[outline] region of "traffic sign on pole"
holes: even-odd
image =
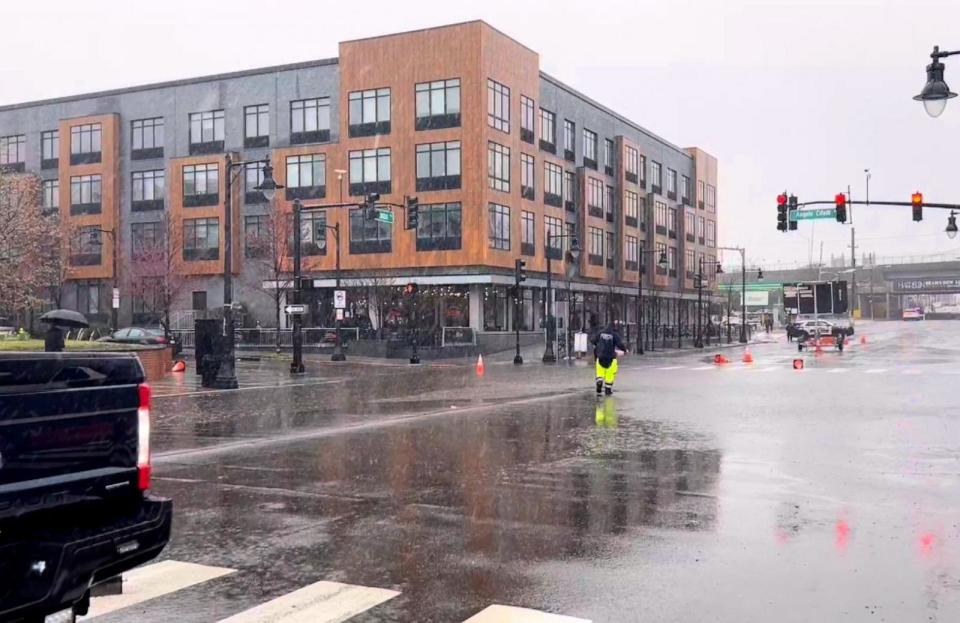
[[[293,315],[298,315],[306,313],[306,305],[302,304],[289,304],[291,305],[286,305],[284,309],[286,314]]]
[[[334,307],[337,309],[342,309],[346,308],[346,290],[334,290]]]
[[[384,210],[377,210],[376,220],[386,223],[392,224],[394,221],[394,216],[393,212]]]
[[[792,220],[825,219],[836,218],[836,208],[818,208],[814,209],[798,210],[790,212],[789,217]]]

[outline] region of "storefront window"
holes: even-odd
[[[483,327],[484,331],[508,331],[508,312],[509,306],[512,302],[509,296],[509,289],[505,286],[485,286],[483,293]]]

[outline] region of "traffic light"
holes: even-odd
[[[777,217],[777,230],[785,232],[788,231],[787,206],[787,196],[785,192],[777,196],[777,208],[778,212]]]
[[[526,264],[524,260],[520,259],[515,259],[515,282],[519,287],[519,284],[526,280],[527,276],[526,275],[525,268]]]
[[[363,215],[366,220],[375,220],[377,216],[376,202],[380,200],[380,193],[368,193],[365,199],[365,203]]]
[[[913,193],[911,198],[912,208],[912,220],[916,222],[922,221],[923,217],[923,196],[921,192],[918,191]]]
[[[835,195],[836,221],[840,223],[845,223],[847,219],[846,202],[846,195],[843,193],[839,193]]]
[[[795,195],[791,194],[788,199],[788,229],[791,231],[797,230],[798,226],[797,220],[789,217],[794,215],[793,214],[798,208],[798,199]]]
[[[419,222],[419,213],[418,198],[416,197],[405,196],[406,214],[406,229],[411,230],[416,230]]]

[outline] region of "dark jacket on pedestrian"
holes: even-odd
[[[591,341],[594,346],[594,355],[602,367],[608,367],[616,357],[616,350],[625,351],[627,350],[621,338],[614,328],[612,324],[596,333]]]

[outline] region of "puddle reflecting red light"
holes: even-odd
[[[926,532],[920,535],[920,551],[923,556],[928,556],[932,555],[935,541],[935,535],[931,532]]]
[[[843,519],[839,519],[836,523],[835,528],[835,546],[837,550],[841,552],[845,550],[848,544],[851,529],[847,521]]]

